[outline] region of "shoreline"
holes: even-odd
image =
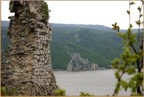
[[[53,69],[54,72],[59,71],[72,72],[82,72],[93,71],[91,72],[95,71],[99,71],[110,70],[114,70],[112,69],[101,69],[95,70],[91,70],[79,71],[73,71],[61,70],[57,70]]]

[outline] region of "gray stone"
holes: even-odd
[[[85,59],[79,56],[81,55],[78,53],[72,53],[68,52],[71,56],[71,61],[70,59],[69,63],[67,67],[67,71],[80,71],[93,70],[97,70],[98,69],[98,65],[93,63],[91,64],[90,64],[88,59]]]
[[[54,90],[58,88],[56,84],[55,77],[53,73],[51,61],[50,51],[49,45],[50,47],[51,33],[48,22],[48,14],[45,10],[47,6],[45,2],[43,0],[37,1],[32,0],[28,1],[21,0],[19,1],[10,1],[10,12],[12,12],[16,15],[12,17],[10,17],[10,24],[8,32],[8,35],[10,39],[10,43],[8,48],[5,52],[4,59],[3,57],[2,64],[2,86],[6,87],[8,91],[10,96],[43,96],[54,95]],[[16,88],[16,92],[11,92],[13,88]],[[43,45],[48,43],[48,46]]]

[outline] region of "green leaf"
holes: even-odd
[[[138,61],[139,55],[135,54],[134,54],[131,56],[131,61],[132,63],[136,63],[137,59]]]
[[[134,2],[130,2],[130,5],[134,5],[135,3]]]
[[[124,33],[117,33],[117,35],[125,40],[126,38],[127,40],[127,35]]]
[[[116,28],[118,32],[120,31],[120,27],[118,25]]]
[[[129,28],[128,27],[127,33],[130,34],[132,33],[131,29]]]
[[[120,90],[120,83],[118,82],[116,86],[115,92],[117,95]]]
[[[129,58],[130,56],[130,51],[128,50],[124,52],[126,53],[125,54],[126,58]]]
[[[129,14],[130,16],[130,11],[127,10],[127,14]]]
[[[125,68],[126,67],[122,64],[123,65],[120,65],[118,69],[120,70],[118,71],[123,71]]]
[[[134,27],[132,26],[134,25],[130,24],[130,28]]]
[[[118,71],[115,72],[115,76],[118,80],[120,77],[120,75]]]
[[[125,53],[121,54],[120,56],[122,60],[125,59],[126,59]]]
[[[115,58],[112,62],[112,68],[115,68],[115,70],[118,66],[120,62],[121,61],[117,58]]]
[[[141,7],[139,5],[138,9],[140,13],[141,11]]]
[[[112,27],[112,29],[118,31],[119,33],[120,29],[120,28],[117,24],[117,22],[114,23],[116,24],[112,24],[113,29]]]
[[[128,83],[126,81],[122,80],[121,79],[120,83],[125,90],[126,91],[127,91],[128,85]]]
[[[141,23],[139,19],[138,21],[137,19],[136,24],[140,26]]]
[[[127,68],[125,72],[130,75],[135,73],[136,72],[135,67],[130,67],[128,68]]]
[[[131,42],[134,43],[136,42],[136,34],[134,33],[135,34],[131,34],[130,37],[129,37]]]

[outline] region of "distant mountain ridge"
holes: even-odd
[[[77,27],[84,28],[95,29],[105,31],[114,31],[109,27],[107,27],[103,25],[92,25],[88,24],[90,25],[86,24],[61,24],[51,23],[49,24],[53,27]]]
[[[108,27],[103,25],[89,24],[70,24],[56,23],[51,23],[49,24],[53,27],[74,27],[87,28],[100,30],[105,31],[110,31],[114,32],[111,27]],[[3,27],[7,27],[9,25],[9,21],[1,21],[1,23]],[[133,32],[137,32],[139,30],[135,28],[134,27]],[[122,32],[126,31],[128,29],[121,29]]]

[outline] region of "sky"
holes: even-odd
[[[49,22],[51,23],[55,23],[74,24],[85,24],[102,25],[112,27],[111,25],[116,22],[119,24],[122,29],[127,29],[129,24],[128,14],[126,12],[129,8],[129,1],[46,1],[48,4],[50,11],[51,9]],[[5,20],[9,21],[8,16],[12,16],[14,14],[9,12],[9,1],[1,1],[1,20]],[[138,27],[135,23],[136,20],[138,20],[139,14],[137,10],[137,7],[141,5],[141,2],[139,1],[135,2],[136,4],[131,7],[132,12],[131,15],[131,23],[133,24],[134,28],[136,28]]]

